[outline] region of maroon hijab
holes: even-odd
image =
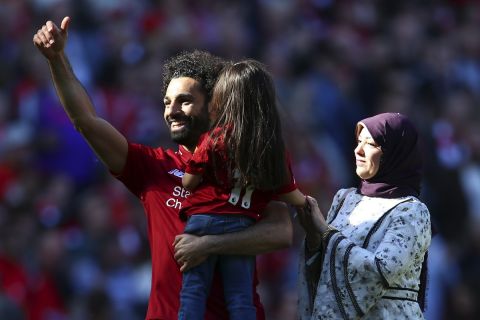
[[[375,176],[366,180],[362,180],[359,190],[361,194],[374,197],[391,198],[395,198],[407,196],[419,196],[422,173],[422,160],[418,144],[418,135],[416,129],[406,116],[398,113],[383,113],[362,120],[357,124],[356,131],[357,138],[363,126],[367,128],[375,142],[380,145],[383,154],[381,158],[379,170]]]

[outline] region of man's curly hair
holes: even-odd
[[[172,79],[182,77],[189,77],[197,80],[200,84],[202,89],[206,95],[206,102],[209,102],[212,96],[212,91],[220,72],[227,63],[226,61],[205,51],[196,50],[191,52],[183,52],[171,58],[164,64],[163,75],[163,94],[165,95],[167,87]]]

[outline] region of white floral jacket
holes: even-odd
[[[407,197],[395,199],[374,198],[358,194],[355,189],[341,189],[336,194],[327,218],[328,223],[339,231],[329,237],[324,256],[318,251],[306,261],[305,246],[301,249],[299,283],[299,319],[424,319],[421,310],[416,300],[420,282],[420,272],[425,253],[430,245],[431,237],[430,215],[426,206],[415,197]],[[310,277],[307,269],[315,264],[319,265],[314,271],[320,274],[317,287],[312,289],[313,295],[309,294]]]

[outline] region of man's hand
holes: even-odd
[[[175,253],[174,256],[177,261],[181,266],[180,271],[184,272],[196,266],[205,261],[209,254],[206,251],[206,240],[208,236],[200,237],[194,235],[188,234],[181,234],[176,236],[173,244]]]
[[[68,27],[70,22],[70,17],[65,17],[62,21],[59,29],[52,21],[47,21],[46,24],[41,27],[33,37],[33,41],[35,45],[45,57],[49,60],[53,59],[63,52],[66,43]]]

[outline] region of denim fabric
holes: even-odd
[[[237,255],[214,255],[198,266],[184,273],[180,301],[179,320],[204,320],[206,302],[216,266],[221,274],[223,283],[225,302],[231,319],[238,319],[245,320],[256,319],[256,309],[253,303],[253,277],[255,265],[255,256]],[[190,217],[188,221],[184,232],[191,234],[202,236],[228,233],[243,230],[255,222],[250,218],[237,215],[220,215],[198,214]]]

